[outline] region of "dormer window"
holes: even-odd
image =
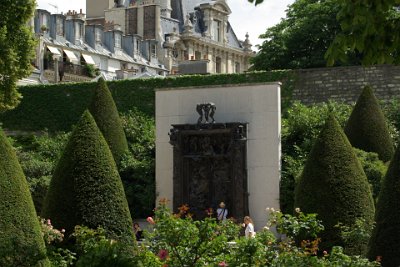
[[[157,55],[157,51],[156,46],[157,45],[153,44],[151,46],[151,55],[154,59]]]
[[[41,19],[40,25],[41,27],[44,26],[48,28],[48,19],[46,14],[42,14]]]
[[[95,41],[97,42],[101,42],[101,29],[95,29]]]
[[[76,39],[82,39],[84,32],[83,24],[79,23],[76,23]]]
[[[214,22],[213,25],[213,29],[212,38],[214,41],[221,42],[221,24],[222,26],[221,21],[217,20],[212,21]]]
[[[140,54],[140,41],[138,40],[136,40],[136,53],[139,54]]]
[[[119,34],[115,34],[115,47],[117,48],[121,48],[121,35]]]
[[[64,22],[63,18],[59,17],[57,17],[56,22],[56,34],[59,36],[63,36],[64,34]]]

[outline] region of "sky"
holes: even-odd
[[[258,38],[259,35],[264,33],[266,29],[280,22],[281,18],[285,17],[285,11],[288,5],[294,2],[294,0],[265,0],[264,3],[255,6],[245,0],[226,0],[231,9],[232,13],[229,18],[229,20],[235,32],[238,39],[244,40],[247,32],[248,32],[250,41],[254,45],[261,44],[263,40]],[[74,10],[79,11],[81,8],[85,14],[86,7],[86,0],[37,0],[38,8],[45,9],[53,13],[58,12],[54,6],[57,6],[59,13],[63,12],[65,13],[69,10]],[[252,48],[256,51],[256,46]]]

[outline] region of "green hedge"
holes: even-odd
[[[317,140],[315,141],[295,190],[295,207],[299,207],[304,213],[317,213],[325,228],[321,235],[321,243],[319,247],[322,250],[329,250],[334,246],[343,246],[344,242],[341,236],[340,230],[336,225],[340,223],[348,227],[352,226],[358,219],[365,219],[367,225],[371,225],[373,221],[374,211],[374,205],[369,185],[365,174],[348,140],[336,119],[330,114]],[[362,251],[366,251],[367,243],[358,242]]]
[[[98,127],[102,133],[109,146],[112,153],[115,161],[118,165],[123,155],[128,152],[128,145],[126,137],[123,129],[121,120],[119,116],[117,108],[110,92],[105,81],[101,78],[100,78],[96,87],[93,98],[89,106],[89,110],[95,120]]]
[[[26,180],[13,148],[0,128],[0,266],[18,266],[22,267],[37,266],[48,266],[49,264],[46,258],[45,245],[41,233],[40,227]]]
[[[89,111],[85,111],[73,132],[55,170],[47,193],[42,212],[43,217],[52,219],[53,224],[57,229],[64,228],[67,235],[73,232],[75,225],[83,225],[93,229],[100,227],[105,229],[108,237],[114,239],[122,241],[127,244],[133,244],[132,222],[122,183],[111,152],[104,138]]]
[[[20,87],[19,90],[23,97],[21,103],[16,109],[0,114],[0,121],[5,129],[13,130],[32,131],[38,131],[47,129],[51,132],[58,131],[70,131],[72,126],[77,123],[84,110],[88,107],[95,87],[97,83],[65,83],[63,84],[30,86]],[[289,70],[281,70],[283,71],[261,72],[255,72],[239,74],[198,75],[169,77],[162,79],[158,78],[114,81],[107,83],[119,111],[125,113],[135,107],[140,111],[154,117],[155,103],[155,96],[154,89],[163,88],[200,86],[230,84],[253,83],[279,81],[283,82],[282,91],[282,106],[285,107],[290,100],[295,77],[295,74]]]

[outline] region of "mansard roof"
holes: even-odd
[[[194,35],[200,37],[205,30],[203,15],[199,8],[201,4],[202,5],[208,4],[214,6],[221,6],[224,11],[230,15],[231,11],[229,7],[224,0],[171,0],[172,14],[172,18],[179,20],[179,31],[183,32],[184,28],[183,28],[186,17],[189,13],[191,21],[193,25]],[[227,37],[228,45],[234,48],[243,49],[243,48],[229,22],[228,21]],[[167,26],[162,26],[163,29],[167,28]],[[161,23],[164,24],[163,20]]]

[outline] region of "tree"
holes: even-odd
[[[362,54],[362,63],[366,65],[390,63],[400,64],[400,55],[398,49],[400,42],[400,22],[399,24],[400,15],[398,11],[399,0],[372,0],[368,1],[358,0],[341,0],[341,8],[337,16],[341,26],[341,31],[335,38],[328,50],[326,56],[329,65],[333,65],[337,59],[343,60],[351,53],[355,51]]]
[[[123,187],[111,152],[104,138],[89,111],[85,111],[76,127],[72,133],[64,152],[56,168],[47,193],[43,208],[43,217],[52,219],[53,225],[57,228],[64,228],[67,234],[71,233],[76,225],[83,225],[95,229],[100,226],[106,230],[109,238],[120,240],[126,243],[132,243],[133,238],[132,223]]]
[[[385,162],[389,161],[392,157],[394,153],[394,149],[393,142],[389,133],[385,118],[378,102],[370,86],[365,86],[357,101],[344,130],[352,146],[368,152],[376,152],[381,160]]]
[[[115,160],[118,165],[124,153],[128,152],[128,146],[126,137],[123,129],[121,120],[118,113],[115,103],[105,81],[101,77],[94,92],[94,94],[89,109],[95,120],[97,125],[105,138],[109,146]]]
[[[13,148],[2,131],[0,129],[0,227],[0,266],[36,266],[44,264],[40,266],[48,266],[46,255],[45,245],[42,237],[39,223],[30,193],[28,185]]]
[[[400,265],[400,211],[398,207],[400,200],[400,147],[398,147],[393,158],[390,163],[387,173],[383,181],[381,190],[378,199],[375,218],[376,225],[369,243],[369,248],[368,257],[374,261],[379,255],[382,260],[382,266],[394,267]]]
[[[340,26],[336,19],[336,15],[340,7],[337,0],[325,0],[321,1],[315,0],[297,0],[290,6],[286,12],[286,18],[282,19],[280,23],[268,29],[260,38],[266,39],[262,44],[258,53],[252,60],[255,69],[260,70],[308,68],[315,67],[323,67],[327,65],[324,56],[329,46],[332,42],[336,35],[340,30]],[[345,64],[359,64],[358,59],[354,56]]]
[[[335,118],[331,115],[327,120],[309,155],[302,174],[297,185],[295,193],[295,207],[299,207],[304,213],[317,213],[325,228],[321,235],[322,242],[320,248],[323,249],[330,249],[336,245],[344,245],[340,232],[340,229],[336,226],[340,223],[345,226],[351,227],[355,223],[357,219],[364,219],[368,225],[372,225],[374,213],[374,205],[369,184],[360,163],[357,159],[353,149],[344,133]],[[360,244],[363,250],[366,250],[367,244]]]
[[[8,110],[13,108],[19,103],[20,95],[17,91],[16,82],[20,79],[29,75],[31,71],[31,61],[34,56],[34,52],[35,42],[32,31],[28,25],[28,21],[33,15],[36,4],[34,0],[2,0],[0,14],[0,111]]]

